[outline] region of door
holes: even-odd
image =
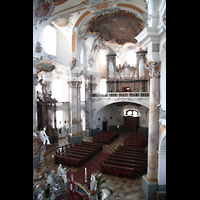
[[[107,121],[104,121],[103,124],[103,131],[107,131]]]
[[[139,117],[138,117],[126,116],[128,117],[124,117],[124,131],[131,132],[137,132],[139,127]]]

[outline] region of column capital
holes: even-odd
[[[146,70],[147,68],[149,72],[149,76],[150,78],[155,77],[159,78],[160,76],[160,66],[161,62],[160,61],[156,62],[155,61],[151,61],[147,63],[147,65]]]
[[[81,87],[82,81],[77,81],[73,80],[75,81],[69,81],[67,82],[71,88],[74,87],[74,88],[77,87]]]

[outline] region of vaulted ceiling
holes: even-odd
[[[145,0],[33,0],[33,24],[36,30],[40,25],[53,22],[59,27],[61,31],[65,34],[66,30],[77,28],[81,31],[80,27],[83,23],[87,24],[87,29],[84,29],[85,33],[88,29],[89,34],[94,32],[98,34],[100,38],[106,41],[112,40],[114,39],[116,43],[121,44],[121,45],[128,41],[134,43],[138,42],[134,37],[142,30],[147,19],[147,4]]]
[[[99,38],[104,40],[105,41],[115,40],[116,43],[122,45],[127,42],[129,42],[136,43],[137,41],[135,38],[141,31],[143,28],[142,20],[138,18],[134,15],[125,11],[118,11],[113,13],[97,16],[99,17],[94,17],[93,19],[90,23],[88,30],[89,33],[99,33]]]

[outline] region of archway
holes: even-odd
[[[123,130],[134,132],[142,132],[147,133],[148,131],[148,113],[149,109],[146,107],[142,105],[136,103],[128,102],[117,102],[115,103],[107,104],[96,111],[96,108],[94,111],[95,115],[94,113],[92,120],[92,128],[94,129],[98,129],[103,130],[103,121],[107,121],[108,130],[113,130],[125,131]],[[128,118],[126,119],[131,118],[130,120],[135,121],[133,122],[128,122],[124,124],[124,117]],[[125,126],[125,128],[127,123],[135,126],[134,127],[128,127],[124,129],[124,125]],[[131,111],[131,115],[129,115],[128,111]],[[131,128],[131,130],[127,129]],[[126,112],[127,114],[124,113]]]

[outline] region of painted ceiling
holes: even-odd
[[[37,71],[37,73],[40,73],[41,71],[50,72],[54,70],[55,68],[55,66],[52,61],[46,60],[42,60],[42,62],[39,62],[36,67]]]
[[[89,33],[96,33],[100,34],[98,36],[99,38],[104,40],[105,41],[109,41],[114,39],[116,43],[122,45],[126,43],[127,42],[137,43],[137,40],[134,38],[142,31],[143,27],[142,20],[141,20],[134,15],[130,13],[123,11],[118,11],[118,12],[102,15],[93,18],[93,19],[90,23],[88,30]]]

